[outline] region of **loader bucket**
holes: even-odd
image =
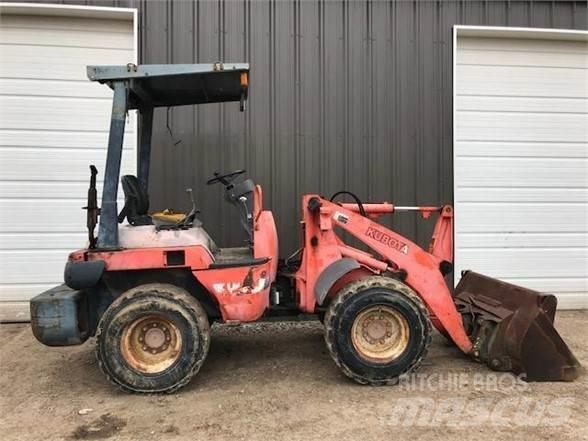
[[[454,294],[454,300],[458,309],[462,316],[466,330],[474,345],[471,355],[477,360],[486,363],[491,369],[499,371],[510,371],[520,376],[527,381],[572,381],[578,377],[582,368],[577,360],[553,326],[557,302],[555,295],[547,295],[488,277],[471,271],[463,272]]]

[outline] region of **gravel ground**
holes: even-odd
[[[214,327],[210,353],[202,370],[187,387],[173,395],[129,395],[114,388],[102,376],[95,363],[92,341],[76,348],[46,348],[35,340],[27,325],[1,325],[0,330],[0,439],[5,441],[28,440],[225,440],[368,440],[385,439],[442,440],[446,439],[479,440],[483,438],[517,440],[588,440],[588,380],[586,374],[574,383],[523,383],[508,375],[498,375],[469,360],[438,335],[418,376],[408,383],[392,387],[367,387],[354,384],[340,373],[326,351],[319,322],[265,323],[232,327]],[[570,311],[558,313],[557,328],[583,365],[588,364],[588,311]]]

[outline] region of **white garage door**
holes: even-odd
[[[105,86],[88,82],[86,75],[86,64],[123,64],[136,61],[133,11],[106,13],[102,10],[58,8],[15,10],[3,5],[0,9],[0,309],[0,320],[28,320],[28,299],[50,287],[63,282],[63,271],[68,252],[84,247],[87,239],[84,207],[89,179],[89,164],[95,164],[103,173],[110,117],[112,92]],[[122,169],[131,172],[135,170],[135,116],[130,114]]]
[[[587,34],[489,31],[477,32],[457,29],[454,81],[454,171],[456,222],[455,234],[456,274],[467,268],[537,290],[556,294],[562,308],[588,308],[588,55]]]

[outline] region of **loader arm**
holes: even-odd
[[[422,207],[428,213],[435,211],[441,212],[432,240],[429,252],[397,233],[375,222],[369,218],[396,211],[392,204],[367,204],[363,206],[367,216],[360,215],[351,204],[337,204],[317,196],[307,195],[304,199],[305,240],[307,245],[301,268],[307,302],[314,291],[317,279],[323,269],[336,260],[345,257],[355,259],[359,264],[375,273],[390,271],[406,274],[405,283],[418,293],[433,316],[432,321],[438,330],[448,336],[464,353],[471,353],[472,343],[465,331],[461,315],[457,310],[443,275],[452,258],[452,219],[450,207]],[[336,226],[352,235],[379,255],[375,256],[342,243],[334,230]]]
[[[389,203],[367,204],[337,204],[313,195],[307,195],[303,200],[305,243],[303,258],[297,276],[302,310],[312,313],[316,302],[320,304],[330,294],[335,294],[341,285],[324,283],[338,276],[346,283],[374,274],[390,275],[401,280],[418,294],[428,308],[432,324],[458,346],[464,353],[498,371],[510,371],[529,381],[572,381],[583,372],[583,368],[554,328],[553,323],[557,301],[555,296],[534,291],[470,271],[465,272],[452,296],[443,276],[452,270],[453,254],[453,207],[399,207]],[[435,212],[438,216],[427,252],[408,239],[374,221],[381,216],[400,211],[417,211],[425,219]],[[347,232],[369,247],[369,252],[349,246],[337,234],[337,229]]]

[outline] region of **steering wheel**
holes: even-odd
[[[214,177],[210,179],[206,182],[207,185],[211,185],[219,182],[228,187],[234,179],[238,176],[245,173],[247,170],[242,169],[221,175],[217,172],[214,173]]]

